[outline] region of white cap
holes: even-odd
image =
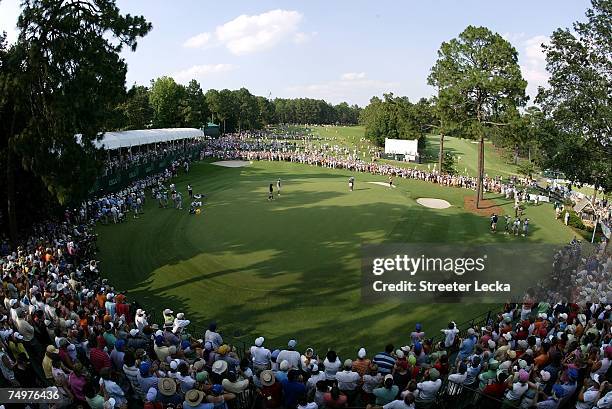
[[[163,313],[166,314],[171,314],[174,312],[170,309],[168,308],[164,310]]]
[[[184,317],[184,313],[180,312],[182,313],[178,313],[176,317],[179,319],[183,319]]]
[[[280,370],[282,371],[286,371],[290,369],[290,365],[288,361],[287,360],[283,360],[280,364]]]
[[[158,336],[163,336],[163,331],[161,330],[157,330],[155,333],[156,338]]]
[[[131,329],[129,333],[130,333],[131,336],[136,336],[139,332],[139,330],[134,328],[135,329]]]
[[[359,358],[365,358],[366,354],[366,352],[365,347],[364,349],[363,347],[358,350],[358,354],[357,354]]]
[[[259,337],[255,339],[255,346],[260,347],[263,345],[265,339],[263,338],[265,337]]]

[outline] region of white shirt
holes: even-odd
[[[417,384],[418,395],[421,400],[429,401],[434,400],[439,389],[441,388],[442,382],[439,378],[435,381],[430,380],[422,382]]]
[[[349,390],[351,391],[356,389],[359,382],[361,378],[359,374],[356,372],[348,370],[344,370],[336,373],[336,379],[338,382],[338,386],[340,390]]]
[[[589,409],[593,408],[597,401],[597,398],[599,393],[598,389],[591,387],[583,393],[583,397],[584,401],[583,402],[577,401],[575,408],[578,409]]]
[[[402,400],[395,400],[383,406],[383,409],[413,409],[415,408],[414,404],[408,405]]]
[[[514,382],[511,389],[506,393],[506,397],[510,400],[515,401],[520,399],[527,390],[529,387],[528,383]]]
[[[138,314],[135,318],[135,324],[138,330],[142,332],[145,326],[149,325],[148,324],[145,316],[138,316]]]
[[[335,362],[329,362],[327,358],[326,358],[324,362],[325,372],[327,381],[328,380],[332,380],[336,379],[336,374],[341,365],[341,361],[337,358]]]
[[[287,360],[291,368],[296,369],[300,369],[301,356],[299,352],[292,350],[282,350],[279,354],[277,358],[277,362],[280,363],[284,360]]]
[[[252,361],[254,365],[264,366],[268,364],[271,358],[271,354],[270,350],[262,346],[263,347],[252,346],[251,351]]]
[[[453,345],[454,343],[455,338],[456,334],[460,331],[456,328],[452,328],[454,329],[447,329],[443,330],[443,331],[445,335],[445,347],[449,347]]]

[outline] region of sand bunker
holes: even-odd
[[[368,182],[367,183],[372,184],[381,185],[379,186],[389,187],[389,183],[387,182]],[[394,185],[392,185],[392,188],[396,188],[396,186]]]
[[[419,204],[425,207],[437,209],[445,209],[451,207],[451,204],[445,200],[433,198],[419,198],[415,201]]]
[[[212,164],[214,165],[233,168],[242,167],[248,166],[251,163],[247,161],[240,161],[230,160],[228,161],[221,161],[213,162]]]

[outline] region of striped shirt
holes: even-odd
[[[393,368],[395,363],[395,359],[389,354],[385,352],[380,352],[374,356],[373,361],[377,365],[379,373],[384,374],[390,374]]]

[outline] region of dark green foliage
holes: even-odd
[[[537,100],[542,106],[544,113],[554,129],[555,138],[548,138],[543,146],[548,149],[546,160],[550,166],[563,171],[570,180],[592,184],[608,192],[612,190],[612,26],[612,0],[592,0],[592,8],[586,11],[587,21],[574,23],[573,30],[565,29],[558,29],[551,35],[551,44],[544,47],[550,79],[548,88],[540,89]]]
[[[124,47],[135,50],[139,38],[147,34],[152,25],[140,16],[122,15],[113,0],[82,1],[24,0],[18,23],[19,35],[16,44],[8,48],[0,45],[0,149],[2,153],[7,202],[7,212],[12,235],[16,235],[16,202],[15,177],[23,171],[37,178],[60,204],[84,197],[99,170],[98,152],[93,143],[116,114],[115,109],[125,96],[125,76],[127,67],[120,54]]]

